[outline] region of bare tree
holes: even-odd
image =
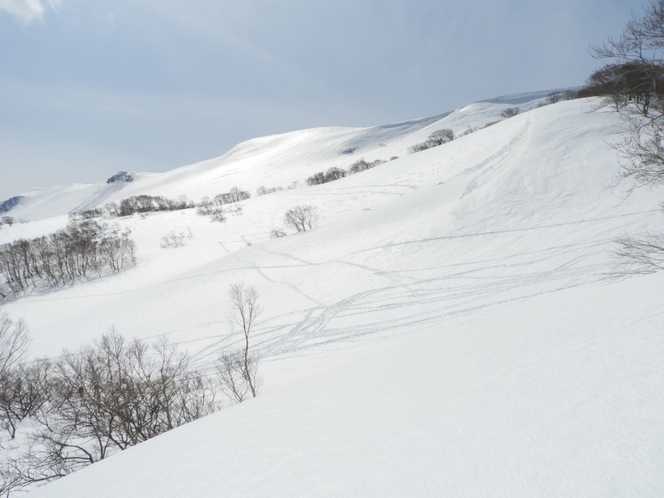
[[[643,17],[632,16],[618,39],[610,38],[602,45],[593,48],[593,54],[596,58],[616,61],[601,68],[593,75],[610,86],[611,94],[620,94],[636,103],[644,116],[648,116],[650,107],[654,104],[656,108],[656,114],[661,115],[664,110],[661,103],[664,92],[664,73],[662,69],[664,65],[664,0],[652,0],[651,4],[645,8]]]
[[[49,379],[51,364],[48,360],[37,360],[29,363],[22,363],[3,374],[0,378],[0,423],[12,439],[16,438],[18,424],[27,418],[36,416],[39,412],[48,402],[50,398],[49,385]]]
[[[445,144],[454,140],[454,134],[453,130],[449,129],[441,129],[436,131],[435,131],[429,135],[428,140],[435,144],[436,146]]]
[[[637,185],[656,185],[664,182],[664,0],[652,0],[641,17],[634,16],[627,22],[619,39],[609,38],[603,45],[593,48],[594,57],[612,61],[592,74],[586,89],[591,94],[604,95],[604,103],[613,106],[622,113],[628,128],[624,140],[615,146],[623,159],[621,178],[633,178]],[[629,111],[630,108],[639,111],[640,117]]]
[[[228,294],[231,300],[231,310],[228,315],[229,319],[241,327],[244,337],[244,346],[242,354],[242,377],[253,397],[256,397],[258,388],[257,375],[256,360],[250,352],[250,345],[249,340],[252,328],[257,318],[262,313],[262,308],[258,302],[258,293],[256,289],[253,285],[246,285],[243,283],[236,283],[231,285]]]
[[[559,102],[562,98],[563,100],[563,94],[560,92],[553,92],[549,94],[548,94],[545,99],[546,104],[553,104]]]
[[[250,354],[247,358],[249,363],[245,365],[245,355],[243,350],[236,350],[234,351],[225,351],[221,353],[215,364],[220,389],[223,394],[236,403],[241,403],[252,388],[246,378],[253,379],[253,384],[257,391],[260,387],[260,379],[258,375],[258,362],[255,356]],[[245,375],[248,369],[249,375]]]
[[[39,375],[35,375],[39,370],[39,366],[27,367],[22,362],[30,340],[25,322],[21,320],[15,322],[6,314],[0,314],[0,424],[9,434],[11,438],[15,438],[18,422],[35,413],[43,401],[38,391],[40,390]]]
[[[325,174],[325,182],[329,182],[337,180],[345,177],[347,173],[343,169],[336,167],[330,167]]]
[[[385,163],[385,160],[378,159],[372,162],[368,162],[364,159],[360,159],[351,165],[348,171],[350,175],[361,172],[375,167]],[[394,155],[391,159],[392,160],[396,158]]]
[[[425,142],[419,143],[412,146],[408,149],[410,153],[414,153],[422,151],[445,144],[454,140],[454,134],[453,130],[449,129],[440,129],[430,134]]]
[[[296,229],[299,232],[303,232],[314,227],[318,219],[318,211],[316,207],[309,205],[298,205],[286,212],[284,216],[284,224]]]
[[[101,276],[107,272],[118,272],[126,266],[136,262],[134,242],[129,238],[130,233],[128,229],[121,233],[117,225],[101,224],[94,220],[72,221],[66,227],[46,237],[40,237],[32,240],[20,239],[0,246],[0,298],[19,293],[31,287],[47,286],[54,287],[70,283],[82,278],[90,278],[94,275]]]
[[[616,240],[617,247],[614,252],[616,259],[616,268],[613,274],[615,276],[622,276],[638,274],[647,274],[656,272],[664,269],[664,235],[652,233],[646,234],[638,238],[628,237],[623,237]]]
[[[664,183],[664,124],[656,121],[644,122],[637,117],[625,115],[624,119],[627,127],[622,140],[612,146],[618,152],[622,160],[619,179],[633,178],[637,186],[654,185],[660,185]]]
[[[511,108],[507,108],[502,111],[501,116],[505,118],[510,118],[515,116],[519,114],[520,113],[520,109],[516,107],[509,107]]]
[[[30,339],[28,333],[26,324],[23,320],[13,321],[8,314],[0,314],[0,378],[7,373],[21,362],[25,356]]]

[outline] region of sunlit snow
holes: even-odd
[[[242,280],[256,285],[264,309],[252,340],[263,359],[264,388],[259,397],[177,429],[28,494],[37,497],[94,497],[343,496],[520,497],[661,496],[664,492],[664,311],[661,306],[661,274],[611,281],[613,238],[656,230],[662,226],[661,191],[614,184],[620,163],[612,146],[622,122],[616,112],[596,110],[592,101],[577,100],[541,107],[542,94],[521,97],[519,116],[501,121],[500,114],[516,98],[475,103],[447,115],[373,128],[322,128],[260,138],[239,145],[220,158],[158,174],[132,173],[134,181],[56,187],[28,191],[11,216],[33,221],[0,229],[0,242],[49,233],[66,224],[68,212],[139,194],[186,196],[195,202],[238,186],[253,193],[240,213],[219,224],[188,210],[119,219],[120,226],[131,228],[138,250],[138,266],[110,277],[47,293],[33,292],[7,304],[3,310],[26,319],[34,339],[30,354],[55,356],[61,349],[83,345],[114,326],[123,336],[149,339],[165,334],[191,352],[200,368],[206,368],[224,346],[235,344],[241,337],[226,317],[228,284]],[[388,160],[384,165],[326,184],[255,196],[257,187],[284,187],[334,166],[346,168],[360,158]],[[270,229],[283,227],[283,212],[298,204],[314,204],[322,215],[316,229],[271,240]],[[457,136],[493,121],[501,122],[430,150],[410,155],[407,149],[440,128],[452,128]],[[188,234],[184,248],[162,249],[159,240],[171,230]]]

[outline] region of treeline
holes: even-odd
[[[171,199],[161,196],[140,195],[130,197],[117,202],[109,202],[102,207],[83,211],[75,214],[84,219],[89,219],[101,217],[112,218],[125,217],[149,212],[172,211],[185,209],[195,207],[195,205],[184,196],[177,199]]]
[[[577,92],[577,97],[590,97],[597,96],[604,97],[617,111],[633,102],[643,115],[648,116],[652,103],[659,104],[664,98],[664,65],[646,61],[630,61],[608,64],[593,72],[582,89]]]
[[[337,180],[346,176],[364,171],[385,163],[387,161],[378,159],[372,162],[368,162],[361,158],[360,160],[351,165],[347,170],[337,167],[333,167],[324,172],[319,172],[308,178],[305,183],[309,186],[317,185]]]
[[[219,194],[212,198],[204,197],[199,204],[189,201],[185,195],[181,196],[177,199],[171,199],[161,196],[142,195],[129,197],[118,202],[110,202],[101,207],[74,213],[74,217],[85,219],[104,218],[116,218],[154,212],[182,210],[192,208],[198,208],[198,214],[210,215],[214,209],[226,204],[231,204],[250,198],[251,194],[247,191],[242,190],[238,187],[232,187],[229,192]]]
[[[136,262],[136,254],[135,243],[129,238],[130,230],[121,232],[117,226],[112,226],[92,220],[77,221],[73,220],[64,228],[50,235],[29,240],[21,239],[0,246],[0,298],[5,298],[31,287],[45,286],[51,288],[62,286],[83,278],[100,277],[107,273],[115,273]]]

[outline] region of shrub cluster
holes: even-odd
[[[361,159],[353,163],[349,168],[348,173],[351,174],[362,172],[380,165],[386,163],[386,161],[379,159],[372,162],[368,162],[363,159]]]
[[[259,196],[265,195],[273,193],[284,190],[284,188],[280,186],[278,187],[273,187],[269,188],[264,186],[262,186],[257,189],[256,194]]]
[[[256,397],[261,384],[258,368],[258,359],[249,346],[252,327],[262,310],[254,286],[237,283],[230,287],[231,308],[228,317],[240,327],[242,347],[221,352],[212,368],[202,372],[193,368],[189,356],[163,338],[149,344],[138,340],[128,341],[112,330],[90,345],[75,351],[65,351],[55,359],[42,359],[27,363],[23,361],[29,341],[24,321],[14,322],[6,315],[0,313],[0,425],[12,440],[20,433],[22,444],[0,462],[0,495],[5,496],[34,484],[53,480],[220,409],[219,394],[226,396],[231,402],[240,403],[249,396]]]
[[[3,216],[0,220],[0,226],[4,224],[11,226],[16,223],[15,219],[13,217],[9,216]]]
[[[317,173],[310,177],[306,181],[307,185],[311,186],[325,183],[337,180],[346,176],[347,172],[340,168],[336,167],[332,167],[325,172],[321,172]]]
[[[643,115],[647,117],[651,105],[660,101],[664,98],[664,93],[661,89],[664,84],[664,64],[630,60],[624,62],[608,64],[593,72],[582,89],[577,92],[579,97],[586,97],[599,96],[604,98],[607,103],[619,110],[631,103],[635,104]]]
[[[44,285],[51,288],[65,285],[82,278],[100,277],[107,273],[114,273],[135,262],[135,243],[129,238],[130,230],[120,231],[118,227],[90,220],[79,221],[73,220],[64,228],[50,235],[29,240],[22,239],[0,246],[0,298],[5,298],[29,287]]]
[[[520,109],[517,107],[511,107],[504,109],[501,114],[501,117],[506,118],[510,118],[520,114]]]
[[[445,144],[454,140],[454,132],[450,129],[442,129],[436,131],[429,135],[426,141],[412,146],[408,149],[410,153],[414,153],[422,151]]]
[[[16,428],[22,420],[30,419],[27,437],[31,444],[15,458],[10,458],[0,472],[6,492],[33,483],[56,479],[169,430],[199,418],[216,410],[214,380],[192,369],[188,355],[164,340],[148,345],[137,340],[129,342],[115,332],[110,332],[92,345],[73,352],[66,351],[55,360],[40,360],[8,369],[0,379],[0,420],[11,437],[16,436]]]
[[[91,219],[101,217],[105,217],[110,218],[131,216],[135,214],[141,214],[150,212],[169,211],[180,210],[194,207],[193,203],[187,200],[186,196],[182,196],[176,200],[160,196],[140,195],[127,198],[117,202],[111,202],[106,204],[101,208],[95,208],[77,213],[75,214],[84,219]]]
[[[221,206],[248,199],[252,196],[248,191],[244,191],[237,187],[232,187],[229,192],[219,194],[212,198],[204,197],[198,205],[189,201],[185,195],[181,196],[177,199],[171,199],[161,196],[140,195],[127,198],[117,202],[109,202],[102,207],[79,212],[72,215],[74,219],[81,219],[88,220],[101,217],[110,218],[131,216],[135,214],[142,214],[153,212],[182,210],[196,207],[198,214],[210,216],[216,221],[225,221],[224,211]]]
[[[222,222],[226,220],[227,211],[223,207],[224,205],[236,203],[243,200],[249,199],[251,195],[248,191],[244,191],[237,187],[233,187],[228,193],[219,194],[211,199],[208,197],[203,197],[201,201],[197,206],[197,214],[204,216],[209,216],[215,221]],[[242,213],[241,206],[240,209],[233,212],[235,213]]]
[[[303,187],[300,181],[294,181],[285,188],[280,186],[276,187],[268,187],[262,186],[258,188],[256,192],[258,196],[266,195],[269,194],[279,192],[286,190],[291,190]]]
[[[372,162],[368,162],[364,159],[360,159],[351,165],[348,170],[336,167],[332,167],[325,172],[320,172],[306,179],[307,185],[311,186],[326,183],[337,180],[346,176],[364,171],[385,163],[386,161],[378,159]]]
[[[314,228],[318,219],[318,211],[316,207],[311,205],[297,205],[286,212],[283,220],[285,225],[295,229],[298,232],[303,232]],[[270,236],[279,237],[284,235],[277,235],[274,229]]]

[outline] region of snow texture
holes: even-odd
[[[256,326],[253,344],[262,357],[265,385],[259,397],[177,429],[28,494],[37,498],[309,496],[587,497],[664,496],[664,315],[660,295],[664,275],[657,274],[616,281],[605,279],[612,268],[613,238],[656,230],[664,220],[658,192],[612,185],[620,166],[611,144],[620,121],[615,112],[594,111],[592,100],[566,101],[540,108],[542,94],[478,102],[443,116],[374,128],[322,128],[251,140],[214,159],[160,174],[132,173],[133,181],[56,187],[26,192],[14,216],[34,221],[0,229],[0,242],[48,233],[66,224],[68,212],[141,193],[198,200],[238,186],[253,193],[258,186],[283,187],[331,167],[347,167],[359,158],[392,160],[370,170],[322,185],[283,191],[242,201],[243,211],[218,224],[189,210],[122,219],[120,225],[131,229],[138,246],[138,266],[115,276],[48,293],[33,292],[7,304],[4,310],[27,320],[33,336],[32,355],[51,355],[87,343],[113,326],[124,335],[149,340],[164,334],[188,349],[205,369],[223,347],[239,343],[241,333],[226,319],[228,284],[242,280],[256,285],[265,311]],[[314,204],[321,214],[318,228],[271,240],[269,230],[282,227],[283,212],[297,204]],[[452,128],[456,135],[493,121],[499,123],[414,155],[406,151],[438,128]],[[158,241],[170,231],[192,234],[183,248],[163,250]],[[501,122],[501,111],[518,101],[522,113]]]

